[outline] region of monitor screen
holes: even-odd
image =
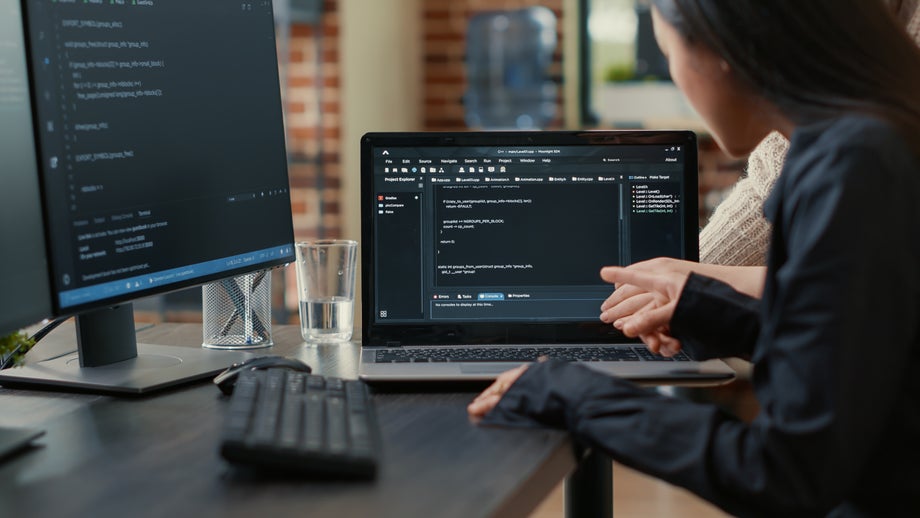
[[[0,0],[0,109],[0,156],[3,162],[0,166],[0,182],[3,186],[4,198],[0,206],[0,241],[3,251],[0,255],[0,336],[50,316],[52,312],[49,288],[36,157],[33,144],[32,123],[19,0]]]
[[[117,328],[127,328],[125,312],[112,323],[106,311],[130,300],[293,261],[293,232],[272,5],[269,1],[231,3],[221,0],[182,2],[99,0],[26,0],[22,19],[30,71],[30,82],[55,314],[92,315],[77,324],[79,341],[93,335],[93,342],[80,344],[80,363],[106,347],[94,344]]]
[[[64,313],[189,285],[259,265],[277,264],[291,258],[291,218],[271,3],[263,2],[233,3],[218,0],[187,2],[57,2],[29,0],[27,14],[43,176],[56,307]]]

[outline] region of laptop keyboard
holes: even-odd
[[[645,346],[591,347],[520,347],[479,347],[472,348],[442,347],[420,348],[418,347],[380,350],[376,352],[376,363],[461,362],[527,362],[536,361],[540,356],[569,361],[693,361],[683,351],[670,358],[651,353]]]

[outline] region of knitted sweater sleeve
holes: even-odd
[[[749,156],[747,168],[747,175],[737,183],[728,197],[719,204],[709,221],[700,234],[700,263],[748,266],[765,265],[771,228],[769,223],[764,217],[762,207],[781,171],[789,144],[783,136],[775,132],[767,136]]]

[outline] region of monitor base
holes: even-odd
[[[178,346],[172,346],[138,343],[136,357],[98,367],[81,367],[77,352],[0,372],[0,385],[17,388],[70,389],[76,391],[109,394],[143,394],[211,377],[235,363],[252,357],[252,353],[240,351],[209,350]]]

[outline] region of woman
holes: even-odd
[[[671,75],[728,154],[743,156],[774,129],[792,141],[785,166],[764,210],[773,227],[762,300],[754,299],[704,275],[630,268],[605,267],[601,276],[617,284],[630,284],[654,294],[654,301],[614,324],[629,336],[641,336],[646,343],[679,344],[696,358],[748,355],[754,363],[753,383],[762,411],[749,425],[708,406],[669,398],[578,365],[549,361],[505,373],[469,406],[470,415],[486,423],[558,426],[623,463],[687,488],[731,513],[742,515],[920,515],[920,476],[915,445],[920,436],[920,220],[920,86],[920,53],[880,2],[861,0],[652,0],[656,37],[670,63]]]
[[[767,250],[771,229],[763,214],[763,207],[781,171],[790,142],[779,132],[771,132],[750,154],[746,168],[747,174],[736,185],[726,199],[721,202],[700,234],[700,263],[658,257],[641,266],[654,271],[664,269],[687,273],[694,271],[726,282],[737,290],[759,298],[763,288]],[[650,295],[634,286],[622,286],[602,307],[601,319],[606,322],[613,322],[641,308],[650,299]],[[905,28],[914,43],[920,45],[920,0],[882,0],[892,13]],[[657,349],[653,346],[652,351],[670,356],[678,352],[678,347]]]
[[[763,288],[767,249],[771,232],[770,224],[763,215],[764,204],[780,174],[790,142],[780,133],[774,131],[758,144],[748,159],[747,176],[739,181],[728,197],[717,207],[710,220],[700,233],[700,263],[666,258],[656,258],[635,267],[651,271],[672,271],[685,274],[695,272],[726,282],[740,292],[760,298]],[[601,321],[611,323],[630,315],[647,304],[654,297],[646,291],[631,285],[621,285],[602,306]],[[920,45],[920,0],[882,0],[915,43]],[[649,345],[651,351],[667,356],[673,356],[680,351],[679,341],[652,341]],[[737,367],[747,370],[747,364],[732,364]]]
[[[762,266],[766,264],[766,255],[770,232],[770,225],[763,216],[763,205],[780,173],[789,145],[789,141],[778,132],[769,134],[754,150],[748,159],[745,178],[740,179],[728,196],[717,207],[700,234],[700,263],[707,264],[738,266]],[[904,26],[915,43],[920,44],[920,11],[917,0],[884,0],[890,9]],[[753,270],[752,275],[762,274],[759,268]]]

